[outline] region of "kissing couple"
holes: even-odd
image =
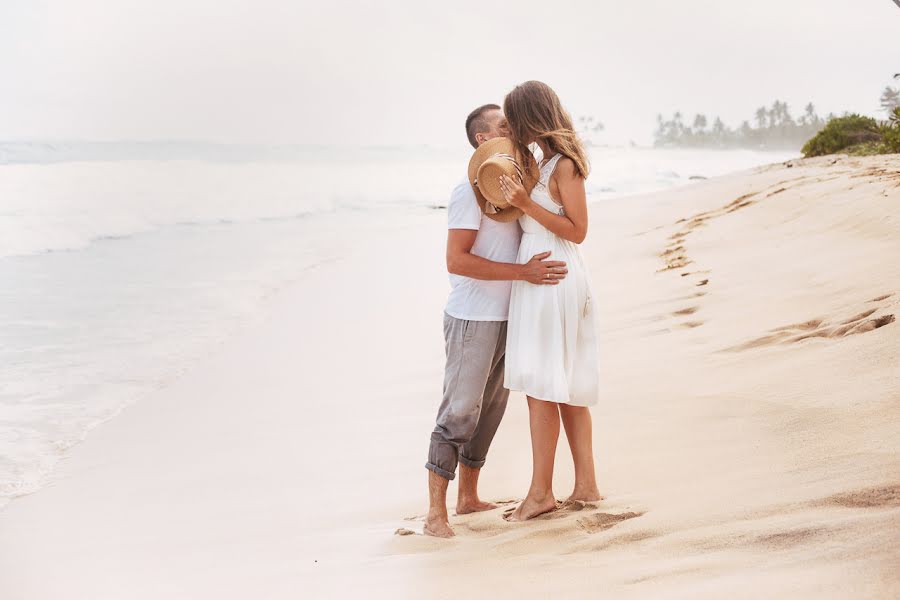
[[[494,509],[498,505],[480,501],[476,485],[490,446],[505,411],[510,391],[522,391],[527,397],[534,469],[528,494],[508,519],[521,522],[558,508],[552,487],[555,454],[562,421],[575,465],[575,485],[569,500],[596,501],[602,499],[596,483],[589,407],[598,401],[598,353],[589,276],[578,246],[588,232],[588,215],[584,182],[589,172],[587,153],[556,93],[544,83],[531,80],[516,87],[505,98],[503,108],[493,103],[476,108],[466,119],[466,134],[475,151],[468,168],[468,177],[454,189],[448,207],[447,265],[451,288],[444,315],[446,362],[442,401],[431,437],[427,465],[430,504],[424,527],[425,535],[453,537],[446,505],[447,489],[459,466],[460,476],[456,513],[463,514]],[[534,144],[540,151],[539,163],[529,147]]]

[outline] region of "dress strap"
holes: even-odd
[[[564,155],[557,153],[552,157],[541,167],[540,174],[540,179],[542,183],[547,184],[554,171],[559,160]]]

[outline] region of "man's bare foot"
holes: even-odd
[[[459,499],[456,506],[456,514],[461,515],[492,510],[499,507],[497,504],[482,501],[476,498],[472,500],[466,499]]]
[[[523,502],[511,513],[505,519],[509,521],[524,521],[557,509],[557,503],[551,492],[541,497],[535,497],[529,494]]]
[[[454,537],[455,533],[449,524],[446,513],[442,514],[435,514],[429,513],[426,517],[423,529],[424,535],[442,538],[447,538]]]

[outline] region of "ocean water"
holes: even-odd
[[[60,458],[92,429],[178,376],[212,347],[264,314],[266,299],[288,285],[301,281],[305,271],[345,257],[349,250],[333,234],[335,228],[375,229],[445,206],[451,188],[464,176],[469,151],[424,148],[333,149],[185,147],[168,144],[163,149],[123,144],[86,148],[40,144],[0,144],[0,504],[40,488]],[[691,176],[709,177],[793,157],[790,153],[626,148],[592,148],[593,172],[588,184],[589,202],[604,202],[687,183]],[[153,153],[179,157],[163,161]]]

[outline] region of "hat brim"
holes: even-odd
[[[488,200],[476,184],[476,180],[481,166],[489,157],[499,153],[514,155],[516,148],[510,139],[503,137],[499,137],[487,141],[477,148],[469,162],[468,173],[469,180],[482,213],[487,217],[498,222],[508,222],[516,220],[524,214],[519,208],[511,206],[497,207],[495,212],[487,212]],[[533,188],[535,183],[526,181],[525,183],[528,194]]]
[[[478,189],[477,186],[473,186],[477,202],[481,211],[486,217],[499,222],[507,222],[514,221],[524,215],[521,209],[511,206],[497,209],[495,213],[487,212],[487,201],[483,195]]]

